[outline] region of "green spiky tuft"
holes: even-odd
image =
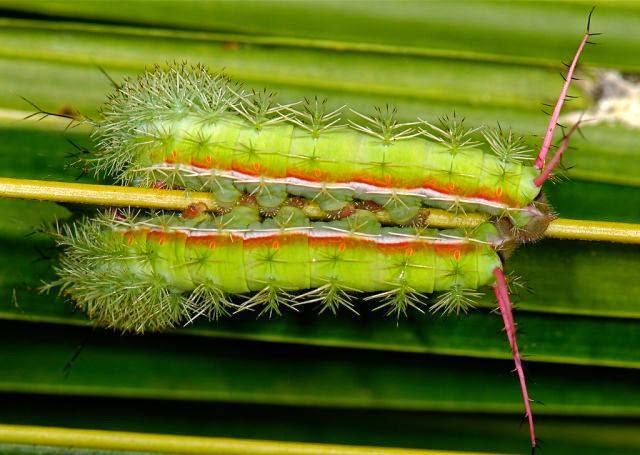
[[[488,128],[483,131],[483,135],[486,141],[495,155],[499,157],[503,164],[532,161],[535,157],[531,156],[533,152],[526,144],[523,137],[515,134],[511,129],[505,131],[499,126],[496,128]]]
[[[420,122],[420,126],[426,128],[420,128],[420,133],[426,137],[431,139],[447,147],[452,154],[462,149],[476,147],[480,143],[472,138],[475,133],[483,129],[482,127],[472,128],[467,128],[464,124],[465,119],[457,117],[455,113],[451,116],[444,116],[439,118],[438,125],[434,125],[424,120]]]
[[[199,284],[188,297],[186,307],[189,317],[187,324],[199,317],[204,316],[210,320],[217,320],[222,317],[230,316],[233,312],[239,308],[238,304],[233,303],[229,296],[225,293],[214,283],[208,282]]]
[[[321,133],[343,128],[346,126],[343,122],[342,116],[344,107],[338,108],[332,111],[328,111],[327,104],[327,99],[320,100],[316,97],[312,100],[306,98],[302,104],[302,110],[298,110],[293,107],[288,108],[289,113],[288,118],[291,122],[309,132],[313,138],[318,138]]]
[[[423,294],[410,287],[405,281],[401,281],[394,289],[389,290],[366,297],[364,301],[376,300],[380,300],[382,303],[373,309],[374,311],[381,310],[385,311],[386,316],[395,315],[397,320],[402,316],[407,316],[407,311],[412,308],[424,314],[422,307],[426,305],[426,300]]]
[[[90,160],[89,165],[97,175],[113,176],[125,183],[132,183],[133,176],[121,174],[136,160],[144,145],[156,143],[162,144],[173,139],[173,130],[162,126],[149,127],[155,125],[162,125],[164,121],[179,120],[193,114],[204,120],[213,121],[237,105],[245,95],[239,87],[222,74],[213,74],[204,65],[190,65],[183,63],[170,65],[167,69],[157,65],[136,78],[126,79],[109,96],[100,111],[103,118],[92,134],[97,140],[98,153]],[[133,144],[130,139],[132,135],[139,137]]]
[[[326,284],[310,291],[299,295],[294,298],[302,305],[313,304],[320,303],[319,315],[328,310],[335,316],[340,308],[344,308],[352,312],[357,315],[359,314],[353,305],[354,294],[359,291],[349,288],[342,284],[338,278],[334,277]]]
[[[240,305],[238,311],[252,310],[256,307],[261,308],[257,316],[262,316],[266,313],[271,318],[274,313],[280,317],[282,313],[282,307],[287,307],[297,312],[295,297],[274,283],[270,283],[265,285],[262,289],[250,297]]]
[[[466,313],[471,309],[475,308],[475,305],[479,299],[484,294],[474,289],[467,289],[455,284],[451,289],[441,294],[433,305],[429,309],[430,311],[435,313],[439,312],[443,314],[450,314],[454,313],[458,316],[461,312]]]
[[[395,141],[412,138],[420,134],[413,127],[414,123],[399,123],[397,120],[397,109],[386,105],[384,109],[379,107],[374,108],[375,114],[370,116],[363,114],[352,109],[351,111],[365,123],[361,123],[354,121],[349,121],[349,124],[356,130],[375,137],[379,139],[385,144],[390,144]]]
[[[250,123],[255,129],[259,131],[265,126],[285,121],[286,117],[280,114],[287,109],[287,106],[282,106],[276,101],[277,97],[276,93],[264,89],[261,91],[252,91],[251,95],[244,96],[239,103],[232,103],[228,106],[233,109]]]
[[[104,235],[115,227],[122,229],[139,227],[152,220],[154,226],[167,229],[177,221],[176,215],[161,215],[143,219],[138,212],[131,210],[106,211],[100,217],[83,223],[60,226],[54,236],[58,245],[66,250],[56,269],[59,279],[42,287],[43,292],[55,287],[60,287],[60,294],[70,296],[77,306],[99,325],[130,332],[161,331],[174,327],[203,315],[211,319],[230,314],[230,310],[236,307],[223,292],[212,283],[202,283],[189,294],[184,294],[184,290],[172,287],[163,276],[153,269],[152,264],[159,259],[158,251],[148,246],[134,244],[131,248],[119,238]]]
[[[145,253],[137,254],[129,250],[121,242],[105,241],[102,231],[104,224],[109,222],[110,218],[106,216],[88,223],[63,227],[58,238],[58,244],[64,247],[66,252],[56,270],[60,278],[51,285],[60,286],[60,293],[70,296],[78,306],[100,325],[138,333],[163,330],[176,326],[190,310],[188,300],[181,295],[181,291],[169,287],[162,277],[148,270],[146,274],[133,273],[126,264],[134,261],[144,270],[149,258]],[[133,219],[121,219],[121,223],[131,223]]]

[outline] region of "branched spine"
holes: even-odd
[[[328,111],[327,104],[327,99],[320,100],[316,97],[312,100],[305,98],[302,106],[302,110],[295,109],[295,105],[290,105],[287,109],[291,115],[287,115],[287,120],[309,132],[313,138],[318,138],[322,133],[346,127],[342,120],[344,106],[338,108],[332,111]]]
[[[454,154],[458,151],[465,148],[472,148],[480,144],[479,142],[473,139],[473,135],[483,129],[483,127],[467,128],[464,124],[465,119],[457,117],[455,113],[451,116],[444,116],[440,118],[437,125],[432,124],[424,120],[420,120],[420,125],[424,127],[419,129],[420,133],[424,136],[437,142],[445,146]]]
[[[349,119],[349,124],[353,129],[375,137],[381,140],[385,145],[389,145],[396,141],[413,138],[421,134],[412,127],[417,123],[399,123],[397,120],[397,109],[386,105],[384,109],[377,106],[374,108],[375,114],[370,116],[361,113],[352,109],[351,111],[358,117],[366,123],[362,124]]]
[[[414,289],[404,280],[400,280],[393,289],[368,296],[364,301],[375,300],[381,301],[381,304],[374,308],[373,311],[384,310],[387,316],[395,315],[397,320],[402,316],[406,316],[409,309],[412,308],[421,313],[425,313],[422,307],[426,305],[426,297],[423,293],[419,293]]]
[[[496,128],[488,128],[483,131],[483,136],[493,152],[500,158],[501,162],[505,165],[509,163],[520,163],[533,160],[532,151],[526,144],[523,137],[514,134],[512,130],[504,130],[499,126]]]
[[[433,305],[429,309],[430,311],[435,313],[440,312],[443,314],[454,314],[459,315],[460,312],[467,313],[471,309],[475,308],[476,303],[483,294],[474,289],[463,288],[459,285],[453,285],[451,289],[441,294]]]

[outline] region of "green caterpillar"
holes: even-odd
[[[207,314],[214,318],[243,309],[260,308],[260,313],[280,313],[282,306],[295,307],[306,302],[318,303],[321,309],[335,312],[340,305],[354,311],[352,295],[369,293],[368,300],[381,299],[380,305],[399,316],[410,307],[421,308],[427,293],[444,292],[432,308],[449,312],[466,310],[473,302],[478,287],[494,283],[493,270],[502,265],[497,250],[505,242],[494,226],[486,222],[470,234],[457,230],[382,227],[371,212],[359,211],[342,220],[327,222],[310,222],[297,207],[284,207],[276,217],[261,221],[257,208],[237,207],[227,214],[215,217],[203,214],[188,219],[167,214],[152,218],[124,217],[119,212],[65,228],[58,243],[66,249],[58,268],[59,280],[51,285],[58,286],[98,323],[120,329],[136,331],[161,330],[180,324],[198,314]],[[243,303],[235,303],[232,295],[246,295]]]
[[[431,303],[431,311],[456,312],[467,311],[481,294],[479,288],[492,286],[497,299],[518,374],[531,435],[532,447],[536,444],[530,402],[515,336],[515,326],[500,254],[514,240],[502,236],[494,224],[484,223],[471,232],[410,227],[382,227],[372,212],[360,210],[341,220],[311,223],[297,207],[283,207],[275,217],[262,220],[258,208],[240,206],[218,217],[189,211],[182,215],[162,215],[150,218],[110,211],[101,217],[65,226],[57,236],[58,245],[65,249],[57,269],[59,279],[44,288],[58,287],[99,324],[127,331],[163,330],[204,315],[214,319],[237,311],[258,309],[260,313],[279,314],[284,307],[295,309],[304,303],[334,312],[341,306],[355,312],[353,297],[364,294],[363,301],[376,301],[375,308],[399,316],[411,308],[423,311],[433,292],[441,295]]]
[[[97,123],[94,135],[98,140],[98,150],[88,163],[99,174],[111,175],[124,184],[212,191],[218,206],[232,208],[248,193],[255,197],[265,214],[275,212],[290,195],[314,199],[324,211],[339,213],[353,200],[371,201],[385,208],[395,224],[411,224],[423,206],[465,211],[481,211],[510,220],[517,235],[526,238],[539,236],[552,217],[540,197],[541,169],[530,164],[530,152],[519,137],[498,129],[466,129],[457,117],[443,119],[439,127],[423,121],[399,125],[392,110],[379,110],[371,117],[356,113],[357,121],[343,121],[341,110],[328,112],[324,103],[314,100],[303,103],[301,111],[294,105],[281,106],[266,92],[245,93],[223,76],[210,73],[204,66],[179,64],[144,72],[138,79],[125,80],[109,97],[102,109],[103,120]],[[472,140],[473,133],[483,134],[484,141]]]

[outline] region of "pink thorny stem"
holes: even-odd
[[[569,141],[571,136],[578,128],[580,124],[580,120],[573,125],[565,135],[562,140],[560,145],[550,161],[545,167],[541,174],[534,179],[534,184],[539,187],[547,180],[553,171],[557,166],[560,162],[562,156],[568,147]]]
[[[591,35],[592,35],[589,30],[590,20],[593,9],[589,15],[587,30],[579,45],[572,62],[568,70],[562,90],[552,113],[542,145],[535,163],[535,166],[538,170],[543,168],[548,154],[560,114],[563,105],[567,95],[573,76],[576,67],[580,56]]]
[[[532,448],[535,449],[536,445],[536,439],[530,401],[520,355],[516,341],[516,328],[512,312],[512,305],[509,296],[505,277],[501,268],[496,267],[493,271],[497,283],[494,286],[494,290],[504,324],[510,346],[512,351],[516,370],[519,380],[525,408],[526,416],[528,421]]]

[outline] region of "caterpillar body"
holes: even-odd
[[[378,109],[374,117],[356,113],[357,121],[342,121],[341,110],[328,112],[324,103],[317,100],[307,101],[300,110],[294,105],[281,106],[266,92],[244,93],[223,76],[210,73],[204,66],[179,64],[165,69],[158,67],[119,85],[102,109],[103,121],[95,123],[99,149],[89,161],[96,173],[111,175],[124,184],[212,191],[218,206],[232,208],[248,193],[255,197],[265,213],[275,212],[291,194],[314,200],[325,211],[339,213],[354,200],[371,201],[384,207],[395,224],[411,224],[423,206],[465,211],[480,211],[510,220],[518,237],[537,238],[552,218],[541,197],[541,169],[529,163],[531,157],[521,138],[508,131],[487,128],[466,129],[458,117],[444,118],[438,126],[423,121],[401,124],[396,121],[394,110]],[[484,141],[472,140],[473,133],[482,134]]]
[[[498,251],[504,241],[492,223],[482,224],[471,232],[417,228],[382,227],[371,212],[359,211],[339,221],[310,222],[297,207],[285,207],[273,218],[261,221],[257,208],[237,207],[227,214],[215,217],[205,214],[186,219],[173,215],[144,218],[125,216],[117,212],[67,228],[58,242],[66,249],[58,267],[59,280],[55,283],[91,316],[103,324],[121,329],[138,331],[166,329],[201,313],[215,317],[234,311],[257,308],[263,313],[280,313],[282,306],[294,307],[304,303],[318,303],[321,309],[335,312],[340,305],[354,311],[351,299],[354,294],[368,293],[367,300],[379,300],[379,306],[399,315],[411,307],[419,309],[433,292],[443,293],[432,308],[450,312],[466,310],[479,294],[474,290],[494,283],[493,270],[502,266]],[[236,304],[231,295],[249,295],[244,301]]]
[[[335,313],[340,306],[355,312],[353,296],[365,294],[363,301],[375,301],[375,308],[399,316],[411,308],[421,311],[433,292],[441,294],[431,304],[430,310],[448,312],[467,311],[481,294],[478,289],[489,285],[493,288],[511,347],[523,397],[533,448],[536,442],[529,397],[515,335],[515,325],[499,251],[513,239],[503,237],[493,223],[483,223],[472,231],[431,229],[422,227],[382,227],[371,211],[359,210],[341,220],[311,223],[297,207],[284,207],[272,218],[262,219],[256,207],[237,206],[228,213],[214,217],[196,210],[177,215],[142,217],[117,211],[106,212],[100,217],[62,227],[56,239],[64,249],[57,271],[59,279],[44,288],[57,287],[98,323],[126,331],[162,330],[203,315],[213,318],[243,310],[259,310],[260,314],[280,313],[283,306],[295,309],[302,304],[313,304]]]

